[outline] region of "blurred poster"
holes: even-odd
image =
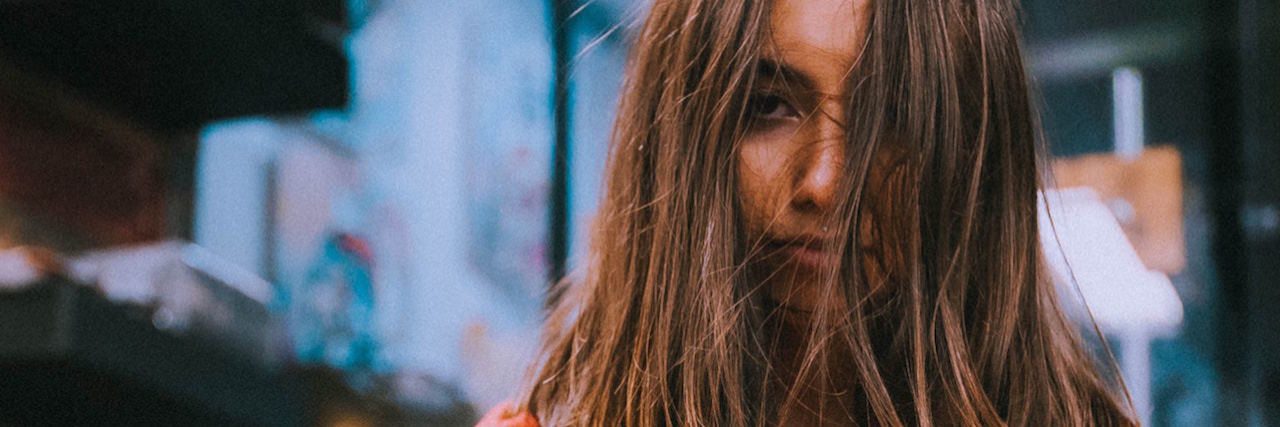
[[[464,39],[471,42],[465,47],[464,80],[467,123],[464,138],[468,153],[466,172],[467,208],[472,234],[468,250],[468,259],[484,277],[519,300],[535,303],[544,290],[548,272],[546,251],[549,207],[550,163],[553,138],[552,113],[550,108],[552,75],[550,48],[545,38],[527,36],[541,33],[545,25],[536,13],[503,13],[492,3],[486,3],[493,9],[472,15]],[[525,12],[541,12],[539,7]]]
[[[1170,274],[1181,272],[1186,267],[1186,247],[1183,226],[1183,191],[1181,154],[1172,145],[1145,148],[1140,157],[1130,162],[1111,154],[1098,154],[1059,159],[1052,165],[1057,188],[1092,187],[1110,208],[1147,268]]]

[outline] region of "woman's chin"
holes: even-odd
[[[805,277],[797,274],[792,276],[797,280],[777,280],[769,285],[770,298],[775,301],[778,307],[793,314],[807,315],[825,307],[829,307],[839,300],[836,289],[832,289],[814,276]]]

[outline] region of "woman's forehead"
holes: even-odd
[[[819,86],[821,90],[838,88],[843,85],[848,72],[856,62],[866,36],[870,10],[870,0],[775,0],[770,19],[772,46],[767,47],[764,53],[767,60],[803,74]]]

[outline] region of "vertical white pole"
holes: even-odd
[[[1150,384],[1151,384],[1150,337],[1145,327],[1136,327],[1122,334],[1122,352],[1121,357],[1122,373],[1136,412],[1143,425],[1150,425],[1152,410]]]
[[[1136,69],[1129,67],[1121,67],[1113,71],[1113,122],[1115,139],[1114,146],[1117,156],[1128,161],[1137,160],[1141,155],[1144,146],[1143,85],[1142,76]]]

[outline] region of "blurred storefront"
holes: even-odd
[[[365,22],[344,41],[352,62],[351,104],[347,108],[291,117],[258,117],[220,122],[202,131],[195,241],[213,252],[257,272],[275,285],[277,310],[293,313],[344,311],[357,302],[353,292],[328,304],[301,296],[320,288],[350,289],[350,283],[319,284],[307,277],[323,262],[328,235],[358,236],[371,250],[372,315],[366,321],[378,348],[369,366],[349,365],[342,349],[308,358],[343,369],[418,373],[457,386],[475,407],[493,406],[517,387],[538,334],[543,295],[551,276],[564,274],[581,258],[598,194],[626,48],[620,19],[632,19],[643,10],[620,2],[595,2],[582,7],[496,0],[447,5],[432,2],[382,1],[368,11]],[[307,315],[293,319],[294,343],[305,358],[307,320]],[[325,341],[325,334],[314,330],[309,339]],[[330,341],[347,342],[334,331]]]

